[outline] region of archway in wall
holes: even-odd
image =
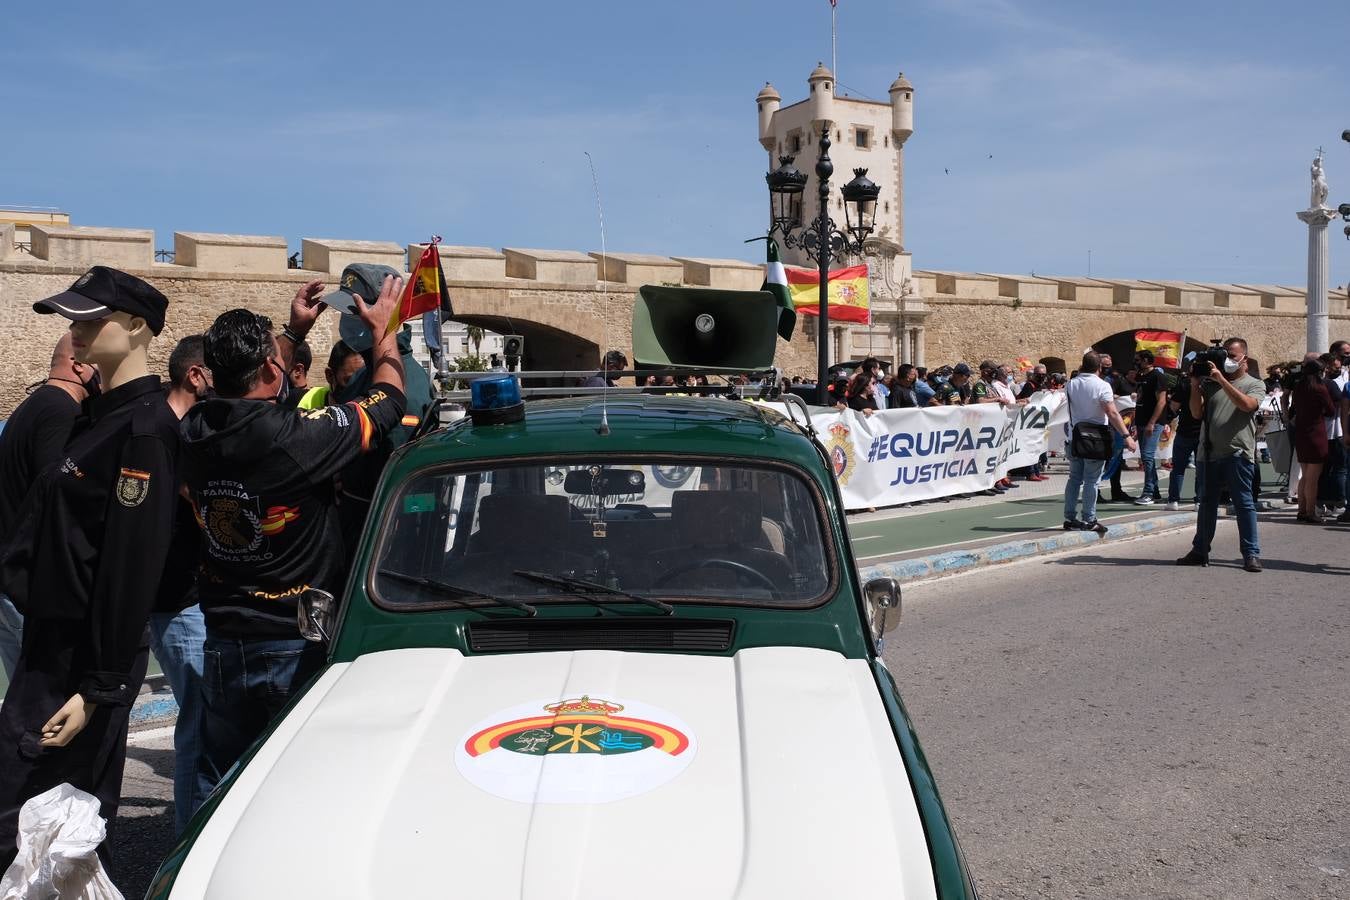
[[[1099,353],[1110,354],[1114,368],[1118,373],[1132,368],[1136,345],[1135,332],[1143,330],[1170,331],[1174,329],[1150,326],[1142,328],[1117,332],[1094,343],[1091,348]],[[1204,349],[1209,346],[1206,342],[1187,335],[1183,354]]]
[[[1066,360],[1061,357],[1055,357],[1044,357],[1038,360],[1038,363],[1045,366],[1048,374],[1067,374]]]
[[[476,326],[498,334],[518,334],[524,338],[524,350],[520,368],[527,370],[560,370],[587,372],[599,369],[599,349],[596,343],[555,327],[521,318],[486,315],[457,315],[452,318],[458,322]],[[546,382],[530,382],[535,386],[543,386]]]

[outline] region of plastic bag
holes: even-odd
[[[64,783],[25,802],[18,815],[18,856],[0,880],[0,900],[125,900],[113,884],[96,853],[106,834],[105,820],[99,815],[100,803],[93,795]]]

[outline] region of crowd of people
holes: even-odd
[[[70,330],[56,343],[47,378],[35,386],[0,431],[0,660],[10,681],[0,711],[0,872],[16,855],[20,810],[25,802],[65,782],[94,796],[111,831],[119,805],[130,710],[153,652],[180,707],[174,734],[174,817],[178,829],[323,662],[324,649],[300,636],[296,606],[311,592],[341,593],[374,485],[389,454],[409,438],[432,404],[431,380],[411,356],[408,329],[387,330],[404,282],[389,266],[353,265],[343,273],[339,290],[325,295],[320,280],[304,284],[293,298],[288,322],[277,332],[268,318],[243,308],[222,313],[205,333],[180,339],[168,355],[167,380],[150,371],[149,348],[164,327],[168,301],[152,284],[118,270],[96,265],[64,292],[34,304],[35,311],[70,318]],[[309,329],[328,306],[341,311],[339,340],[327,361],[323,384],[310,385]],[[109,864],[107,840],[99,854]]]

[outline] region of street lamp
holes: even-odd
[[[816,218],[799,234],[794,234],[801,226],[801,212],[806,176],[794,168],[792,156],[780,157],[780,168],[765,175],[771,196],[772,218],[769,234],[781,233],[786,246],[803,250],[816,261],[819,275],[818,394],[820,405],[829,405],[828,382],[828,338],[829,332],[828,287],[829,266],[832,260],[843,262],[849,255],[861,255],[864,241],[873,230],[879,186],[867,179],[865,168],[854,169],[855,178],[841,189],[845,210],[845,230],[840,230],[829,215],[829,180],[835,168],[827,153],[831,144],[829,133],[832,123],[823,121],[820,128],[819,153],[815,168],[818,184],[818,212]]]

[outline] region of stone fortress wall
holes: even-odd
[[[1115,333],[1140,328],[1184,329],[1199,341],[1236,334],[1249,339],[1253,356],[1264,361],[1301,356],[1304,337],[1304,296],[1299,289],[1272,286],[1023,276],[914,270],[911,290],[901,301],[876,290],[873,328],[853,326],[834,335],[833,359],[855,358],[869,351],[890,360],[934,365],[962,360],[1062,357],[1070,360],[1087,347]],[[175,263],[156,263],[153,231],[71,226],[31,226],[29,249],[16,249],[12,225],[0,226],[0,331],[7,346],[6,364],[0,367],[0,416],[8,415],[23,397],[23,387],[43,378],[52,347],[67,321],[33,313],[30,303],[65,289],[93,263],[121,268],[153,282],[171,300],[166,328],[153,345],[152,363],[161,372],[177,339],[204,330],[219,312],[242,305],[268,315],[279,325],[285,321],[290,299],[300,284],[318,277],[334,285],[345,264],[357,261],[384,263],[405,272],[423,247],[373,241],[303,239],[301,269],[288,268],[285,238],[177,232],[174,236]],[[599,252],[441,245],[442,259],[458,319],[496,332],[526,335],[526,368],[584,370],[595,368],[602,347],[630,350],[632,299],[639,284],[658,283],[754,290],[762,283],[762,265],[738,260],[611,253],[603,261]],[[776,363],[791,375],[815,371],[814,320],[807,319],[790,342],[780,342]],[[317,380],[335,333],[336,319],[328,313],[311,335]],[[1350,338],[1346,294],[1330,294],[1331,338]]]

